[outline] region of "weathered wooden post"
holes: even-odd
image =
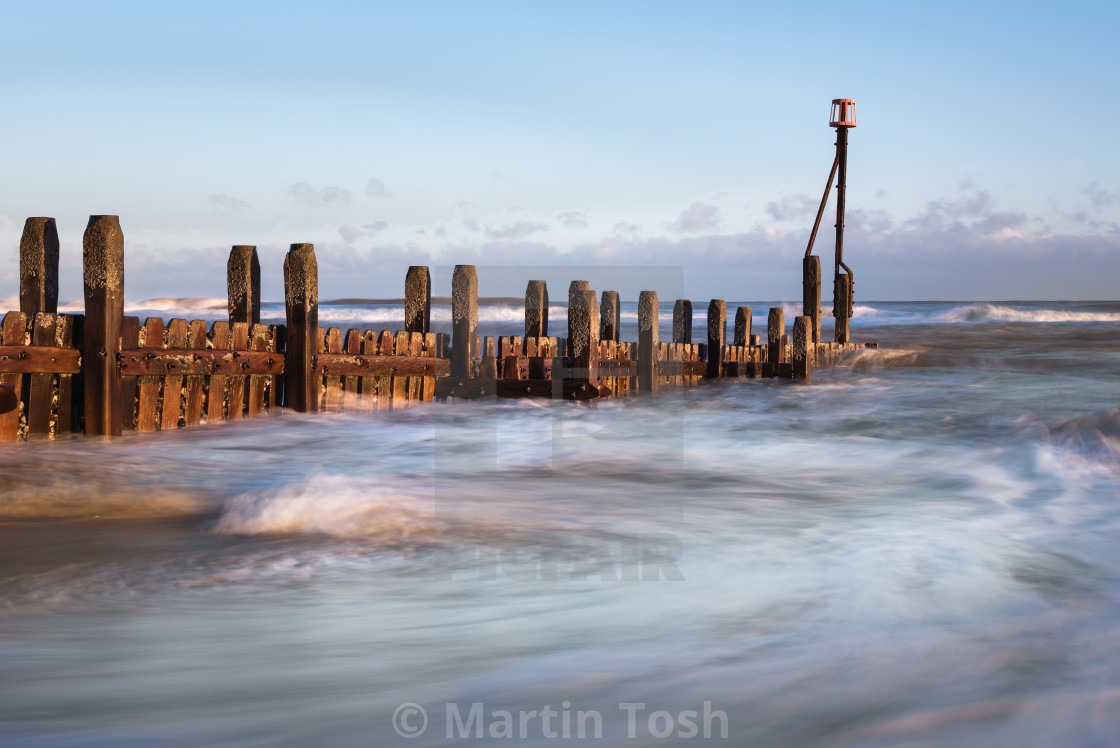
[[[122,433],[121,377],[117,359],[120,344],[124,299],[124,253],[123,234],[117,216],[95,215],[90,217],[83,237],[83,265],[85,310],[83,336],[82,374],[84,385],[85,434],[90,435],[115,436]]]
[[[723,359],[726,330],[726,302],[721,299],[712,299],[709,304],[708,313],[707,373],[706,377],[711,379],[723,377]]]
[[[768,362],[776,366],[778,363],[782,363],[783,355],[782,336],[784,332],[784,310],[781,306],[769,309],[768,324]]]
[[[672,342],[675,344],[692,344],[693,313],[692,304],[690,300],[684,299],[679,299],[674,302],[673,321],[673,337]]]
[[[570,378],[584,380],[593,380],[597,378],[599,329],[599,307],[595,292],[589,289],[581,290],[573,288],[568,309],[568,355],[571,371]],[[573,285],[584,282],[574,280]]]
[[[525,338],[539,338],[548,336],[548,295],[546,282],[542,280],[530,280],[527,285],[525,300]]]
[[[850,319],[853,314],[853,306],[852,283],[850,273],[838,273],[835,278],[834,285],[834,304],[833,315],[835,319],[835,339],[837,343],[848,343],[850,339]]]
[[[20,243],[20,310],[30,319],[32,315],[41,312],[57,314],[59,244],[55,219],[50,217],[30,217],[26,219]]]
[[[406,274],[405,285],[405,313],[404,328],[407,333],[414,333],[427,334],[430,330],[431,285],[429,270],[427,266],[410,266]]]
[[[234,245],[231,250],[227,263],[227,288],[229,321],[231,325],[242,321],[251,325],[260,323],[260,266],[256,246],[250,245]]]
[[[808,316],[811,322],[812,343],[820,343],[821,297],[821,275],[820,258],[814,254],[803,258],[803,315]]]
[[[792,365],[793,377],[809,381],[814,347],[812,340],[812,330],[813,320],[809,315],[796,316],[794,320],[792,343]]]
[[[318,344],[318,291],[317,262],[313,244],[291,244],[284,263],[287,341],[284,372],[285,406],[299,412],[318,412],[320,408],[320,393],[319,378],[314,374],[313,364]]]
[[[603,291],[600,309],[600,325],[599,340],[619,342],[620,317],[620,299],[617,291]]]
[[[476,268],[472,265],[456,265],[452,281],[452,318],[453,328],[451,376],[466,378],[472,376],[472,360],[478,344],[476,340],[478,321],[478,286]]]
[[[751,307],[738,306],[736,312],[734,338],[734,345],[739,346],[747,346],[751,344],[752,312]]]
[[[638,359],[638,375],[639,393],[657,393],[659,382],[657,363],[659,351],[659,310],[658,297],[656,291],[641,291],[639,299],[638,312],[639,334]]]
[[[582,292],[590,290],[589,281],[583,280],[572,280],[569,286],[568,297],[568,309],[570,310],[577,302],[576,300]],[[574,331],[571,325],[571,316],[569,312],[566,349],[562,349],[559,353],[571,359],[572,355],[571,345]]]

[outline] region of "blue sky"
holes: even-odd
[[[400,295],[407,265],[593,265],[680,266],[689,296],[788,300],[800,295],[800,260],[834,151],[827,115],[832,97],[856,98],[860,125],[851,133],[846,258],[857,274],[858,299],[1115,298],[1120,272],[1120,151],[1114,141],[1120,112],[1115,92],[1117,3],[729,3],[272,2],[264,3],[3,3],[0,90],[6,103],[0,155],[0,298],[16,295],[18,239],[25,216],[55,215],[62,239],[62,297],[79,297],[81,232],[90,213],[119,213],[126,235],[126,295],[134,300],[163,296],[222,296],[229,245],[258,244],[266,298],[279,298],[282,255],[292,241],[316,243],[323,297]],[[831,273],[831,233],[826,225],[816,247]],[[493,287],[480,272],[483,293],[519,293],[521,288]]]

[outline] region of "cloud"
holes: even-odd
[[[367,183],[365,190],[366,196],[382,198],[391,198],[395,196],[386,188],[383,182],[375,178],[370,178]]]
[[[678,230],[691,232],[717,228],[720,223],[719,210],[717,206],[694,201],[679,217],[672,227]]]
[[[221,217],[225,217],[233,214],[252,209],[252,206],[248,202],[228,196],[222,193],[209,196],[209,201],[212,209],[215,214]]]
[[[486,235],[492,238],[496,239],[517,240],[538,232],[549,230],[549,225],[534,222],[526,220],[522,220],[502,227],[496,228],[488,226],[485,230]]]
[[[327,207],[348,205],[351,201],[352,197],[350,192],[342,188],[334,187],[328,187],[321,189],[317,189],[304,182],[293,184],[287,192],[296,202],[309,205]]]
[[[814,215],[819,206],[819,202],[808,195],[802,194],[784,196],[780,201],[772,201],[767,204],[765,210],[775,221],[782,221]]]
[[[1094,208],[1100,209],[1111,205],[1115,200],[1115,195],[1106,191],[1098,183],[1094,182],[1085,186],[1081,192],[1087,197]]]
[[[338,233],[347,244],[352,244],[357,240],[364,237],[371,237],[378,233],[390,227],[387,221],[380,220],[357,225],[347,222],[338,227]]]
[[[555,216],[560,223],[569,228],[585,228],[588,224],[587,215],[579,211],[564,211]]]

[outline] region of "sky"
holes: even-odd
[[[1117,299],[1120,276],[1120,97],[1115,96],[1120,2],[576,2],[289,2],[31,3],[2,1],[0,58],[0,299],[18,295],[18,243],[26,216],[55,216],[61,239],[60,298],[81,297],[81,239],[89,214],[119,214],[126,239],[126,298],[224,296],[225,262],[232,244],[257,244],[265,299],[282,299],[282,258],[291,242],[316,245],[322,298],[401,296],[408,265],[434,266],[477,265],[483,295],[519,295],[534,271],[572,266],[597,288],[596,266],[614,283],[625,268],[624,298],[672,273],[693,299],[799,299],[801,259],[832,162],[835,136],[827,121],[832,98],[855,98],[859,125],[850,131],[845,252],[858,300]],[[834,197],[815,245],[826,277],[832,274]]]

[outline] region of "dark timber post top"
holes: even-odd
[[[568,317],[569,323],[567,332],[568,346],[566,355],[570,358],[572,357],[571,348],[574,331],[571,325],[571,309],[582,292],[590,290],[589,281],[583,280],[574,280],[570,283],[568,295],[568,304],[569,312]]]
[[[821,275],[820,258],[814,254],[803,258],[803,315],[810,317],[812,342],[816,343],[820,342],[821,296]]]
[[[405,332],[427,334],[430,329],[431,283],[428,266],[410,266],[406,274],[405,285]]]
[[[812,340],[812,319],[809,315],[796,316],[794,320],[792,343],[792,364],[793,376],[798,379],[809,380],[812,363],[814,346]]]
[[[539,338],[548,336],[548,310],[549,302],[546,282],[542,280],[530,280],[527,285],[525,299],[525,338]]]
[[[780,363],[782,358],[782,347],[781,339],[784,332],[784,310],[781,306],[769,309],[768,324],[768,361],[773,364]]]
[[[568,311],[569,336],[568,341],[568,356],[573,370],[571,378],[595,380],[598,364],[599,316],[599,307],[595,292],[589,289],[577,290],[572,291],[571,301]]]
[[[708,331],[707,356],[707,378],[718,378],[723,376],[723,359],[726,330],[726,302],[721,299],[712,299],[709,304],[707,325]]]
[[[26,219],[20,243],[20,310],[30,318],[36,312],[57,313],[59,245],[55,219],[50,217],[30,217]]]
[[[476,269],[474,265],[456,265],[452,281],[452,318],[453,328],[451,376],[458,377],[470,377],[472,373],[472,360],[478,348],[476,340],[478,321],[478,285]]]
[[[317,351],[318,309],[318,293],[317,262],[313,244],[292,244],[284,262],[284,272],[287,330],[287,345],[284,376],[285,380],[285,406],[299,412],[316,412],[320,410],[320,391],[318,377],[314,376],[313,365]]]
[[[657,362],[659,351],[659,311],[658,296],[655,291],[642,291],[639,298],[638,315],[639,330],[638,367],[639,393],[652,393],[658,390],[659,380],[657,369]]]
[[[117,357],[119,351],[124,301],[124,252],[123,235],[117,215],[90,216],[83,240],[83,271],[85,310],[83,340],[82,371],[84,386],[85,431],[87,435],[116,436],[122,433],[121,380]]]
[[[240,322],[255,324],[260,323],[260,265],[255,245],[235,245],[231,249],[227,264],[227,286],[229,321],[231,325]]]
[[[750,341],[752,325],[752,309],[748,306],[738,306],[736,312],[734,338],[734,345],[739,346],[745,346],[750,345]]]
[[[603,291],[601,296],[600,315],[600,340],[619,342],[620,315],[620,299],[617,291]]]
[[[693,309],[691,301],[686,299],[677,299],[674,305],[673,318],[673,337],[672,342],[676,344],[682,343],[687,344],[692,344]]]

